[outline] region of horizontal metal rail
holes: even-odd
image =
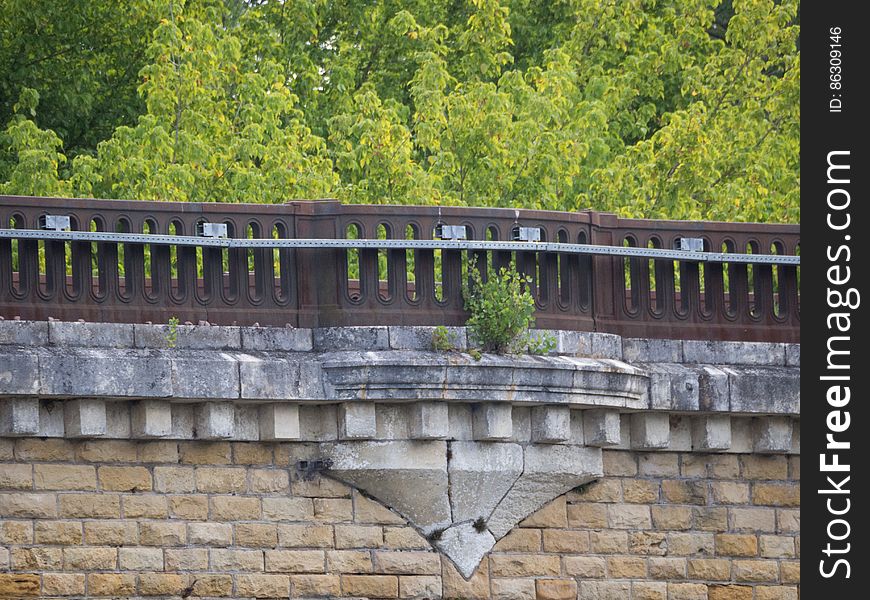
[[[599,245],[544,242],[519,242],[476,240],[420,240],[364,239],[294,238],[287,239],[215,238],[210,237],[101,232],[55,231],[24,229],[0,229],[0,239],[28,239],[79,242],[128,243],[196,247],[229,248],[311,248],[443,250],[461,250],[543,252],[584,255],[597,255],[695,262],[782,265],[800,265],[800,257],[791,255],[725,253]]]

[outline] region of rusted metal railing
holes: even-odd
[[[514,262],[530,279],[537,306],[538,328],[605,331],[635,337],[772,341],[799,341],[799,265],[787,256],[799,254],[799,227],[795,225],[634,220],[593,212],[566,213],[528,210],[366,205],[343,205],[334,201],[303,201],[277,205],[208,204],[15,197],[0,197],[0,230],[22,230],[20,234],[6,231],[0,239],[0,317],[11,318],[165,323],[173,316],[182,321],[310,327],[358,325],[457,325],[465,322],[461,287],[471,258],[483,272]],[[34,235],[45,215],[68,215],[71,231],[121,234],[103,242]],[[206,238],[191,240],[202,222],[227,224],[228,239],[262,240],[238,245]],[[674,249],[682,238],[700,239],[704,252],[732,254],[733,258],[678,253],[665,256],[654,249]],[[429,243],[440,225],[464,225],[469,243]],[[517,226],[539,228],[541,243],[486,245],[479,241],[510,241]],[[320,240],[305,246],[301,240]]]

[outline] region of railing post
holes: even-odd
[[[623,260],[609,256],[595,255],[591,259],[592,271],[591,279],[592,291],[591,297],[592,301],[591,312],[595,331],[608,331],[605,322],[617,320],[617,310],[621,310],[625,300],[622,291],[623,271]],[[591,229],[590,243],[594,245],[621,245],[621,240],[614,240],[612,228],[617,226],[617,216],[609,213],[590,213]]]
[[[295,270],[297,283],[298,312],[297,327],[312,328],[337,325],[341,324],[342,316],[340,311],[339,292],[340,262],[344,255],[344,250],[329,248],[298,248],[296,252]],[[296,209],[296,238],[310,238],[333,239],[339,237],[336,229],[341,206],[338,202],[300,202],[292,204]]]

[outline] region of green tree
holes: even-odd
[[[209,201],[278,202],[293,198],[334,196],[344,201],[367,203],[428,203],[578,210],[588,208],[639,217],[780,221],[799,221],[799,35],[798,0],[567,0],[551,4],[521,0],[285,0],[135,0],[122,4],[93,0],[66,11],[48,5],[29,12],[21,0],[1,0],[0,23],[9,33],[0,42],[0,55],[9,59],[0,70],[0,190],[12,193]]]

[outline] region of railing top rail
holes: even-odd
[[[469,217],[507,219],[522,221],[562,221],[568,223],[596,224],[611,228],[667,230],[679,229],[689,232],[715,232],[736,231],[755,233],[800,234],[800,224],[706,221],[689,221],[623,218],[610,213],[585,210],[570,212],[530,209],[423,205],[395,205],[387,204],[367,205],[343,204],[333,199],[295,200],[280,204],[213,203],[179,202],[12,196],[0,196],[0,206],[56,210],[60,208],[145,212],[172,212],[187,214],[229,213],[283,215],[306,214],[333,214],[337,216],[351,217],[355,215],[396,216],[418,215],[432,217]]]

